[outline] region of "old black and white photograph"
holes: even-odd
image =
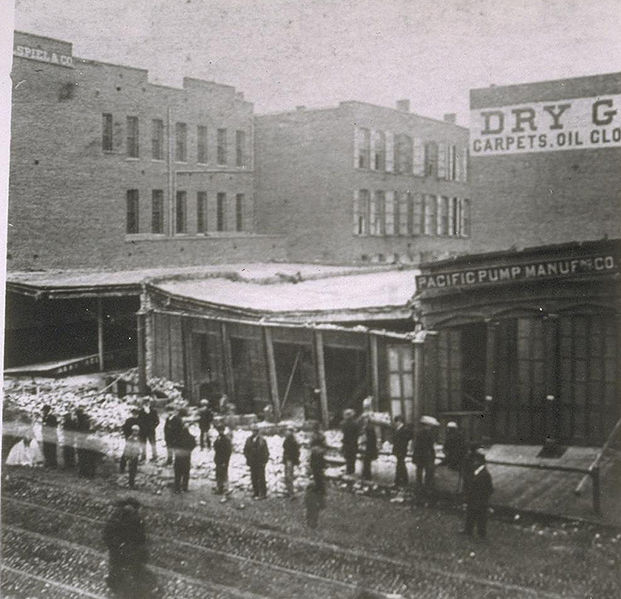
[[[617,599],[621,591],[621,0],[7,0],[0,9],[0,296],[2,387],[0,596],[9,599]]]

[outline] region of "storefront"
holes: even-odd
[[[619,302],[621,286],[621,240],[603,240],[476,255],[424,265],[417,279],[417,293],[413,300],[413,309],[427,330],[437,331],[436,346],[425,357],[438,368],[434,378],[436,412],[440,414],[479,414],[485,434],[495,442],[541,444],[549,437],[568,444],[601,445],[621,415],[621,402],[619,398],[621,317]]]

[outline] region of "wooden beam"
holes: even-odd
[[[268,369],[268,375],[270,386],[270,394],[275,418],[278,420],[281,416],[278,390],[278,386],[276,366],[271,331],[268,327],[262,327],[263,333],[265,352]]]
[[[379,409],[379,397],[380,391],[379,374],[378,340],[376,335],[370,333],[369,337],[370,351],[371,379],[371,386],[373,401],[373,409],[378,412]]]
[[[424,362],[425,344],[423,338],[412,342],[413,362],[413,400],[412,423],[418,423],[425,410],[424,383]]]
[[[227,325],[224,321],[220,323],[221,343],[224,367],[225,385],[229,396],[236,404],[234,378],[233,373],[232,358],[230,342]]]
[[[486,324],[486,358],[485,381],[485,402],[486,404],[484,422],[484,436],[488,442],[494,435],[491,413],[493,402],[499,400],[496,396],[497,378],[496,353],[497,349],[498,323],[487,319]]]
[[[103,334],[104,330],[103,315],[102,297],[97,297],[97,332],[98,354],[98,363],[99,371],[104,371],[104,343]]]
[[[146,354],[145,325],[146,316],[144,312],[138,312],[136,315],[137,330],[136,328],[137,338],[137,353],[138,375],[138,380],[139,392],[142,396],[147,394]]]
[[[320,402],[322,421],[323,426],[327,428],[329,424],[329,417],[327,391],[325,369],[324,354],[324,350],[322,332],[315,330],[314,333],[316,364],[320,395]]]

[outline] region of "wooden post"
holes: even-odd
[[[378,412],[379,409],[379,395],[380,391],[379,374],[378,339],[376,335],[370,333],[369,338],[370,353],[371,375],[371,379],[373,403],[373,409]]]
[[[412,342],[413,362],[413,402],[412,423],[418,423],[424,412],[425,405],[424,388],[424,339],[417,339]]]
[[[228,333],[228,328],[225,322],[221,322],[220,326],[222,354],[223,356],[224,369],[225,385],[229,396],[235,403],[235,389],[233,373],[232,360],[230,341]]]
[[[102,297],[97,297],[97,331],[98,353],[98,361],[99,371],[104,371],[104,344],[103,333],[104,331]]]
[[[275,419],[278,420],[281,418],[277,376],[275,359],[271,331],[268,327],[262,326],[264,343],[269,379],[271,400],[274,412]]]
[[[145,327],[145,322],[146,316],[144,312],[140,311],[136,314],[137,330],[137,354],[139,392],[142,396],[147,394],[146,354]]]
[[[497,401],[496,394],[496,351],[497,345],[498,323],[487,319],[486,324],[487,339],[486,340],[486,360],[485,383],[485,408],[483,432],[484,442],[489,443],[494,435],[491,413],[493,401]]]
[[[326,382],[324,355],[324,350],[322,332],[315,330],[314,333],[316,364],[319,385],[322,422],[324,427],[329,426],[329,417]]]
[[[599,464],[591,469],[592,484],[593,500],[593,507],[594,511],[597,515],[601,515],[600,489],[600,471]]]

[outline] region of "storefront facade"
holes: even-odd
[[[479,255],[425,265],[417,279],[417,293],[412,304],[426,329],[437,331],[437,343],[434,349],[437,372],[435,384],[435,402],[438,413],[480,413],[485,435],[495,442],[540,444],[549,438],[568,444],[601,445],[621,415],[619,392],[621,317],[619,308],[621,240],[605,240]]]

